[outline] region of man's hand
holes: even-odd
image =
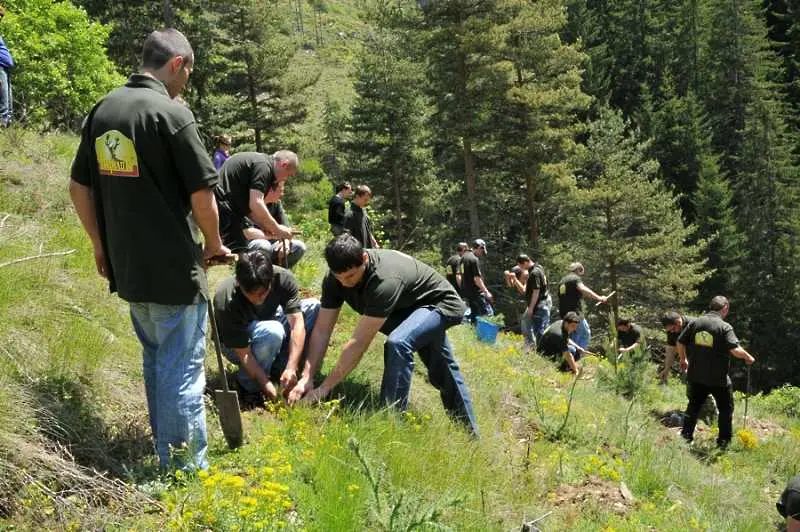
[[[224,257],[226,258],[234,256],[229,249],[220,242],[217,246],[204,246],[202,258],[204,264],[208,262],[211,258]]]
[[[270,401],[276,400],[278,396],[278,392],[274,385],[271,381],[268,381],[265,386],[263,392],[264,396]]]
[[[288,369],[285,369],[282,373],[280,379],[280,383],[284,390],[284,394],[293,389],[298,382],[296,371]]]
[[[291,240],[293,237],[293,233],[291,228],[287,226],[279,224],[276,224],[276,230],[271,232],[280,240]]]
[[[292,405],[300,401],[303,397],[312,387],[311,381],[305,378],[301,378],[295,385],[290,392],[287,399],[289,404]]]
[[[746,358],[744,360],[745,364],[750,365],[751,365],[755,362],[755,358],[751,355],[748,353]]]
[[[307,404],[314,404],[319,402],[323,400],[329,393],[321,386],[312,390],[304,397],[302,401]]]
[[[534,311],[533,307],[527,307],[526,310],[525,314],[528,319],[532,319],[534,312]]]
[[[488,291],[484,292],[484,295],[488,302],[493,305],[494,303],[494,298],[492,294],[487,290]]]
[[[98,274],[104,278],[108,279],[108,275],[109,271],[108,264],[105,254],[101,246],[99,246],[94,248],[94,258]]]
[[[684,359],[680,360],[680,368],[683,373],[686,373],[688,369],[689,364],[687,359]]]

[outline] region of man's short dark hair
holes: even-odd
[[[329,268],[334,273],[341,273],[361,265],[363,261],[362,255],[364,250],[360,242],[354,236],[349,233],[343,233],[329,242],[325,249],[325,258]]]
[[[677,325],[681,319],[681,315],[677,312],[673,311],[667,311],[661,316],[661,320],[662,326],[666,327],[672,325]]]
[[[184,61],[191,64],[194,60],[194,55],[193,50],[189,42],[181,32],[173,28],[153,31],[147,38],[144,43],[142,51],[142,67],[148,69],[157,70],[164,66],[169,60],[177,56],[183,57]]]
[[[469,248],[468,244],[465,242],[460,242],[457,244],[456,251],[458,252],[467,251]]]
[[[366,195],[372,196],[372,194],[371,190],[368,186],[364,185],[359,185],[355,190],[355,195],[356,197],[360,197]]]
[[[721,311],[724,307],[730,305],[728,300],[725,296],[719,295],[714,297],[713,297],[709,305],[709,309],[713,311]]]
[[[581,318],[580,317],[576,312],[572,311],[566,313],[562,319],[564,322],[573,323],[580,323]]]
[[[626,326],[631,325],[632,321],[630,318],[624,317],[619,317],[616,321],[616,326]]]
[[[519,254],[516,260],[517,264],[521,264],[525,262],[532,261],[532,259],[526,254]]]
[[[335,192],[338,193],[345,189],[352,188],[350,182],[346,181],[341,183],[336,187],[336,188]]]
[[[256,249],[239,255],[235,270],[236,279],[241,289],[246,292],[251,293],[271,286],[274,274],[273,266],[270,258],[264,250]]]

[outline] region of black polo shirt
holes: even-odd
[[[563,320],[557,320],[548,326],[543,334],[538,346],[539,352],[544,356],[555,358],[560,358],[564,352],[568,351],[568,335],[563,327]]]
[[[689,362],[689,367],[687,375],[687,380],[709,386],[720,387],[726,386],[729,382],[728,373],[730,362],[730,355],[729,350],[739,346],[739,342],[733,330],[732,326],[723,320],[718,312],[711,311],[706,314],[689,322],[678,337],[678,342],[685,345]]]
[[[796,520],[800,520],[800,474],[790,480],[776,505],[778,511],[785,519],[790,517]]]
[[[462,274],[462,259],[460,255],[456,254],[448,259],[445,266],[446,270],[446,278],[457,291],[461,291],[457,284],[456,276]]]
[[[679,336],[681,333],[694,318],[681,315],[682,325],[681,329],[677,332],[667,332],[667,345],[675,347]]]
[[[538,298],[533,307],[538,307],[541,303],[545,302],[548,296],[548,291],[546,275],[542,267],[538,265],[534,265],[529,270],[529,275],[526,284],[525,297],[526,305],[529,305],[534,290],[538,289],[539,291]]]
[[[242,152],[233,155],[223,164],[219,171],[220,179],[217,193],[219,198],[225,199],[233,212],[239,217],[247,216],[250,212],[249,202],[251,189],[257,190],[265,195],[276,182],[273,156],[257,152]]]
[[[462,295],[469,300],[474,300],[478,298],[481,293],[479,287],[475,284],[474,277],[483,277],[480,268],[480,261],[471,250],[464,253],[461,263],[462,267]]]
[[[280,305],[286,315],[295,314],[301,312],[299,289],[298,285],[292,273],[284,268],[273,266],[274,272],[273,281],[268,296],[261,305],[253,305],[245,296],[236,284],[234,275],[221,282],[217,288],[214,297],[215,314],[221,343],[230,348],[247,348],[250,344],[248,329],[249,324],[254,321],[262,321],[275,319],[276,312]]]
[[[641,327],[635,324],[631,324],[631,328],[627,331],[623,331],[617,330],[617,338],[619,347],[629,347],[633,345],[641,340],[642,332]]]
[[[321,304],[322,308],[339,309],[345,301],[360,315],[387,319],[380,331],[388,335],[414,311],[424,307],[433,307],[439,309],[443,315],[456,322],[462,318],[466,308],[458,294],[442,275],[426,264],[398,251],[377,249],[367,251],[368,261],[363,278],[357,286],[350,288],[342,286],[330,271],[323,280]]]
[[[110,290],[127,301],[179,305],[198,303],[208,297],[207,279],[202,264],[200,233],[191,215],[190,195],[194,192],[215,186],[218,176],[200,138],[192,111],[170,98],[163,83],[145,74],[134,74],[124,86],[108,94],[91,111],[85,120],[77,153],[71,168],[71,179],[92,189],[103,247],[110,266],[109,277]]]
[[[371,222],[367,214],[363,208],[351,202],[351,210],[345,219],[344,227],[361,243],[363,248],[372,248],[372,239],[374,235]]]
[[[328,222],[330,225],[343,226],[345,221],[346,207],[345,200],[337,194],[330,199],[328,203]]]
[[[560,280],[558,289],[559,305],[559,314],[562,319],[567,312],[574,311],[580,314],[583,314],[582,295],[577,286],[582,282],[581,277],[574,273],[569,273]]]

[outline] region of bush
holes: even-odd
[[[790,418],[800,418],[800,388],[792,386],[788,384],[774,390],[767,395],[763,396],[760,401],[763,406],[769,411],[776,414],[784,415]]]
[[[105,43],[108,38],[110,27],[91,21],[86,12],[65,1],[41,0],[10,0],[5,2],[7,14],[3,22],[3,36],[17,64],[12,71],[12,85],[16,106],[15,115],[24,115],[26,121],[48,128],[78,129],[83,118],[100,97],[125,81],[106,54]]]

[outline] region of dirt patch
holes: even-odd
[[[596,476],[591,476],[580,483],[560,486],[548,496],[549,501],[557,507],[565,507],[574,506],[581,507],[588,503],[609,509],[619,515],[623,515],[635,507],[636,502],[630,491],[625,484],[601,479]]]
[[[768,420],[759,419],[748,416],[746,426],[744,425],[744,421],[741,417],[734,415],[734,432],[743,428],[745,428],[755,434],[760,441],[766,440],[773,437],[782,435],[786,432],[785,428],[772,421]]]

